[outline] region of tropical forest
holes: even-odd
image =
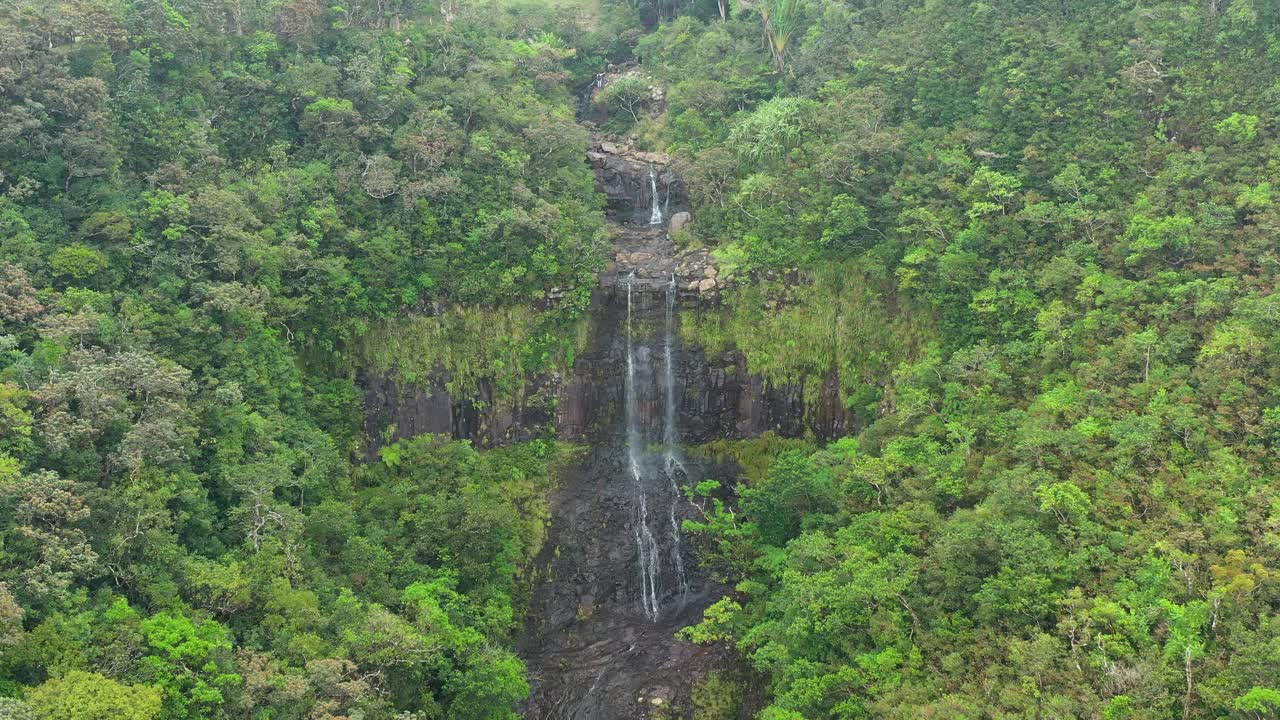
[[[1280,720],[1280,4],[1274,0],[0,0],[0,720]]]

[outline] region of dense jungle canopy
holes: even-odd
[[[808,403],[826,382],[854,420],[845,438],[727,438],[688,451],[738,468],[734,478],[689,488],[701,519],[685,524],[701,563],[727,590],[684,638],[726,650],[724,671],[699,679],[690,706],[650,711],[700,719],[1280,719],[1280,4],[1266,0],[616,0],[548,2],[440,0],[6,0],[0,8],[0,718],[7,720],[353,720],[516,717],[530,685],[513,640],[520,633],[558,469],[579,454],[548,426],[534,439],[493,448],[434,434],[389,443],[369,459],[360,381],[365,368],[445,368],[460,395],[483,376],[505,391],[525,377],[572,366],[597,273],[613,258],[602,200],[585,156],[593,130],[672,157],[689,192],[693,221],[672,235],[681,248],[708,248],[731,285],[717,306],[687,309],[680,333],[689,346],[741,355],[748,371],[773,383],[804,383]],[[610,67],[624,74],[586,103],[599,128],[579,123],[583,90]]]

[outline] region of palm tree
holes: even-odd
[[[742,3],[747,7],[754,7],[759,13],[762,19],[765,42],[771,53],[775,67],[780,72],[784,70],[788,43],[794,34],[798,24],[798,5],[801,0],[763,0]]]

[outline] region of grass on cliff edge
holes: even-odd
[[[722,308],[683,312],[680,335],[687,346],[702,348],[710,357],[736,350],[742,354],[748,372],[761,375],[774,386],[803,382],[806,407],[812,407],[829,372],[836,371],[842,405],[872,417],[882,389],[878,386],[900,363],[912,359],[936,333],[926,316],[896,302],[883,283],[861,271],[854,263],[834,264],[802,274],[797,284],[789,285],[779,280],[740,285],[726,292]]]
[[[426,384],[446,377],[445,389],[453,396],[474,396],[480,380],[489,379],[494,385],[496,401],[516,398],[530,374],[569,366],[586,345],[588,324],[584,317],[567,324],[527,306],[514,305],[494,308],[456,307],[436,316],[411,316],[380,321],[358,340],[356,355],[362,365],[380,373],[389,373],[400,383]]]

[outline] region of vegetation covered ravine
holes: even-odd
[[[0,720],[401,720],[560,717],[803,720],[1280,719],[1280,245],[1280,3],[1254,0],[9,0],[0,4]]]

